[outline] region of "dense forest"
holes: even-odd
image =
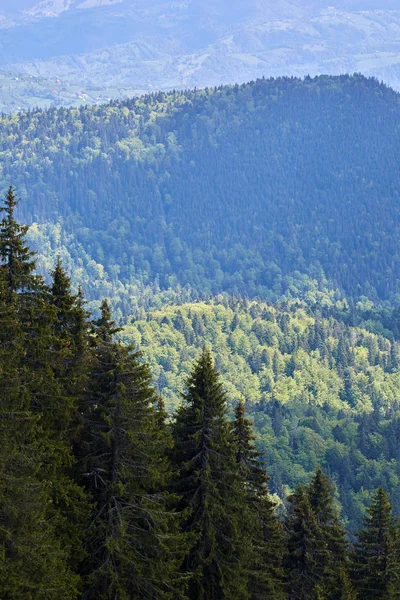
[[[283,511],[283,500],[291,489],[307,481],[320,463],[335,482],[342,508],[342,517],[352,532],[360,525],[363,511],[377,488],[383,484],[391,494],[396,511],[400,515],[400,407],[399,403],[400,365],[399,344],[390,332],[371,333],[366,327],[379,329],[376,322],[366,320],[359,325],[349,326],[350,312],[345,302],[330,305],[327,300],[316,307],[295,301],[274,305],[222,297],[218,300],[170,306],[154,311],[141,310],[141,314],[120,332],[120,340],[141,348],[150,366],[157,389],[164,398],[169,413],[176,410],[192,364],[204,344],[213,349],[216,366],[223,376],[230,414],[241,399],[245,399],[246,409],[254,422],[258,447],[264,454],[271,479],[270,489]]]
[[[336,289],[351,299],[364,295],[375,301],[398,301],[400,263],[398,250],[399,228],[398,155],[400,147],[400,104],[398,94],[375,80],[358,75],[352,76],[258,80],[249,84],[183,92],[159,93],[101,106],[30,111],[0,118],[0,185],[5,189],[13,182],[25,199],[20,216],[34,225],[30,240],[34,248],[41,247],[41,262],[59,253],[81,280],[91,282],[87,293],[90,301],[107,294],[121,314],[131,314],[131,287],[151,285],[162,291],[179,287],[210,296],[221,292],[273,301],[282,296],[303,296],[314,283]]]
[[[107,300],[103,300],[97,319],[88,313],[81,289],[74,295],[68,275],[58,258],[47,283],[35,271],[35,255],[26,243],[27,227],[15,220],[16,199],[12,187],[7,191],[0,228],[0,587],[2,600],[334,600],[394,599],[400,597],[400,529],[387,493],[379,484],[368,492],[368,507],[355,531],[348,535],[340,514],[336,486],[311,455],[308,471],[302,466],[302,482],[287,493],[278,508],[264,467],[271,472],[280,461],[273,435],[285,446],[285,437],[296,419],[298,448],[304,436],[336,437],[337,462],[357,459],[359,473],[370,460],[380,434],[388,442],[375,462],[383,480],[393,487],[398,472],[388,472],[389,453],[394,445],[396,425],[397,404],[390,390],[398,373],[398,344],[376,334],[340,323],[325,313],[311,318],[303,306],[281,306],[280,311],[265,304],[231,302],[185,306],[142,318],[121,331],[113,320]],[[160,351],[156,341],[160,326],[166,328],[166,341],[181,336],[180,347],[190,358],[196,334],[200,340],[216,333],[208,345],[220,358],[214,362],[209,347],[201,348],[191,363],[179,406],[168,416],[163,399],[153,386],[150,370],[138,350],[150,342]],[[224,342],[236,353],[236,364],[246,370],[248,359],[255,375],[263,373],[259,398],[235,400],[221,378]],[[254,407],[263,453],[258,449],[248,411]],[[299,398],[288,398],[289,377],[298,382]],[[317,422],[324,426],[320,407],[336,425],[317,432]],[[137,349],[116,340],[116,335],[136,338]],[[333,394],[323,399],[327,376],[332,383]],[[346,456],[347,438],[353,438],[353,457]],[[294,406],[302,401],[305,411],[296,414]],[[243,336],[249,326],[255,335]],[[369,430],[370,418],[378,429]]]

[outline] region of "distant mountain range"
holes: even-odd
[[[264,76],[332,74],[359,72],[377,77],[395,88],[400,89],[400,6],[397,0],[374,1],[370,0],[291,0],[270,2],[265,0],[174,0],[45,0],[39,3],[34,0],[2,0],[0,11],[0,69],[15,73],[60,80],[85,87],[115,88],[122,97],[130,90],[139,93],[148,90],[213,86],[224,83],[243,82]]]

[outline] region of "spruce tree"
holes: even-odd
[[[19,224],[15,217],[15,210],[19,203],[16,198],[14,188],[10,186],[6,195],[3,206],[0,211],[5,213],[0,224],[0,256],[2,263],[1,269],[5,272],[7,285],[8,290],[12,292],[27,290],[31,290],[42,283],[42,279],[32,274],[35,268],[35,253],[29,249],[25,242],[25,237],[29,228],[28,226]]]
[[[52,273],[52,284],[50,290],[49,300],[53,308],[55,315],[53,326],[56,343],[54,350],[58,353],[55,368],[57,379],[62,382],[65,393],[69,398],[72,421],[70,433],[70,438],[75,446],[78,444],[82,398],[87,386],[89,372],[91,364],[91,346],[90,325],[88,321],[90,315],[84,308],[84,300],[80,287],[77,295],[72,294],[70,280],[62,266],[60,258],[58,258],[55,269]]]
[[[343,574],[347,570],[348,548],[345,531],[340,522],[337,510],[334,504],[334,488],[327,475],[323,473],[322,468],[318,466],[315,474],[307,488],[310,505],[320,530],[321,539],[324,543],[317,557],[324,580],[320,583],[319,588],[324,598],[334,600],[339,597],[343,582]]]
[[[389,600],[400,598],[400,559],[399,526],[392,514],[392,507],[386,494],[380,487],[365,515],[363,527],[358,533],[353,556],[352,571],[354,583],[360,599]]]
[[[288,535],[288,551],[286,561],[286,570],[289,586],[289,598],[295,600],[338,600],[344,593],[351,594],[351,590],[347,584],[347,544],[345,536],[345,532],[340,523],[337,511],[334,504],[333,487],[328,477],[318,467],[314,476],[308,486],[300,486],[294,495],[290,498],[291,506],[286,524]]]
[[[191,573],[187,594],[190,600],[244,600],[249,597],[244,556],[249,546],[249,540],[242,537],[241,518],[246,515],[245,496],[240,478],[231,428],[226,419],[226,398],[218,373],[215,369],[210,352],[204,348],[187,382],[187,391],[183,397],[183,405],[177,413],[173,429],[175,444],[173,457],[177,472],[175,489],[181,497],[179,508],[185,515],[182,521],[182,529],[190,541],[190,547],[183,564],[183,572]]]
[[[89,503],[82,487],[78,487],[75,482],[76,460],[79,456],[82,428],[82,401],[87,389],[89,370],[91,366],[91,360],[88,312],[84,310],[84,302],[81,289],[77,295],[72,294],[70,280],[62,266],[59,256],[52,274],[52,281],[48,297],[54,316],[52,324],[54,338],[52,346],[52,361],[54,374],[62,391],[65,414],[63,418],[64,426],[59,429],[60,441],[68,450],[68,468],[63,475],[57,477],[58,484],[59,506],[64,516],[62,535],[69,539],[75,568],[84,557],[83,542],[84,524],[88,515]]]
[[[68,276],[63,267],[60,257],[58,257],[55,268],[52,273],[51,300],[56,309],[56,315],[57,317],[55,326],[59,335],[67,340],[68,346],[72,346],[72,357],[83,351],[87,343],[88,322],[89,314],[83,307],[84,301],[81,288],[79,288],[78,294],[74,295],[71,290],[71,280]]]
[[[15,221],[13,213],[13,193],[10,189],[6,203],[9,217],[0,224],[1,263],[0,274],[0,587],[2,600],[57,599],[61,597],[72,600],[79,595],[79,578],[73,571],[71,546],[66,536],[60,535],[66,518],[57,504],[55,489],[59,487],[61,476],[69,463],[67,453],[54,442],[51,424],[55,407],[62,399],[50,365],[52,353],[51,313],[46,302],[45,285],[33,274],[34,264],[32,254],[24,244],[23,236],[26,230]],[[63,483],[63,495],[71,499]]]
[[[157,406],[157,397],[152,387],[148,366],[142,363],[138,353],[113,341],[113,336],[118,330],[111,318],[108,302],[102,302],[100,318],[93,323],[94,331],[93,346],[94,358],[84,410],[85,424],[82,437],[81,476],[92,499],[93,507],[86,545],[88,556],[82,567],[82,573],[85,579],[84,599],[134,600],[167,600],[180,597],[180,579],[178,567],[184,557],[181,551],[182,537],[178,531],[178,520],[171,509],[172,501],[166,491],[170,467],[165,457],[167,440],[164,429],[161,425],[162,416]]]
[[[286,593],[284,587],[283,558],[284,552],[284,538],[281,524],[274,512],[275,505],[269,497],[267,485],[269,479],[263,466],[260,461],[262,454],[257,451],[254,445],[254,437],[251,422],[246,417],[244,401],[240,401],[235,410],[235,419],[233,425],[233,432],[236,450],[236,458],[239,468],[240,477],[245,491],[246,501],[242,522],[243,536],[250,540],[250,546],[245,558],[248,572],[249,589],[250,599],[272,599],[277,600],[286,598]]]
[[[325,553],[325,543],[321,536],[321,531],[313,511],[311,507],[307,489],[303,486],[299,486],[293,495],[288,498],[290,505],[285,524],[287,532],[287,551],[285,563],[285,570],[288,586],[288,600],[319,600],[317,587],[323,580],[324,573],[319,558],[321,552]]]

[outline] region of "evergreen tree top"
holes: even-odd
[[[322,470],[321,466],[318,465],[316,472],[309,485],[308,486],[308,492],[310,504],[317,518],[320,523],[329,523],[339,518],[333,502],[333,497],[334,487],[329,478]]]
[[[70,309],[75,303],[77,297],[71,294],[71,280],[68,276],[62,265],[61,259],[58,255],[55,268],[52,272],[52,284],[51,291],[54,298],[55,304],[58,308]]]
[[[1,269],[5,272],[10,291],[15,292],[19,290],[32,290],[44,285],[43,284],[42,278],[33,274],[36,265],[35,256],[35,252],[30,250],[24,241],[29,227],[18,223],[14,214],[19,201],[16,197],[14,188],[10,186],[5,197],[3,206],[0,208],[0,212],[6,213],[0,223],[0,256],[2,263]]]
[[[394,517],[392,515],[392,506],[388,496],[382,487],[380,487],[373,499],[371,504],[368,508],[364,517],[364,527],[360,534],[360,538],[363,538],[367,536],[367,531],[370,533],[373,529],[375,533],[380,532],[382,536],[394,527],[395,521]]]
[[[212,408],[216,409],[218,404],[220,408],[220,416],[225,413],[226,395],[225,395],[219,373],[215,368],[213,359],[211,353],[208,348],[204,346],[198,359],[195,363],[192,371],[187,381],[187,392],[184,396],[187,402],[195,408],[202,408],[205,399],[207,399],[207,403],[211,409],[210,401],[216,400],[216,405]]]
[[[102,303],[100,307],[101,315],[99,319],[93,321],[93,325],[97,336],[102,342],[111,343],[115,334],[121,330],[121,328],[116,326],[115,322],[111,317],[111,310],[108,302],[105,298]]]
[[[379,488],[364,516],[364,523],[362,529],[358,532],[352,564],[353,576],[360,597],[373,600],[377,598],[392,599],[400,597],[400,554],[398,521],[392,516],[392,507],[388,497],[382,488]]]
[[[234,439],[236,446],[236,458],[240,469],[248,480],[249,485],[253,488],[256,495],[262,495],[267,492],[266,485],[269,479],[260,460],[262,453],[258,452],[255,446],[252,422],[246,416],[245,401],[241,399],[235,409],[235,419],[232,425]]]

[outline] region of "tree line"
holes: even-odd
[[[308,485],[299,486],[289,498],[286,518],[279,519],[268,491],[268,478],[254,442],[251,421],[247,418],[244,401],[238,403],[232,422],[227,416],[227,396],[209,350],[204,348],[193,366],[180,407],[171,420],[166,413],[162,401],[153,388],[149,369],[136,350],[114,340],[118,329],[104,300],[98,319],[86,312],[82,293],[74,294],[60,260],[56,263],[49,286],[35,272],[35,256],[24,241],[28,229],[14,219],[17,200],[11,187],[4,202],[0,233],[0,593],[2,600],[102,599],[109,600],[191,600],[248,599],[333,600],[359,598],[397,598],[400,594],[400,532],[386,493],[379,488],[366,514],[364,524],[351,546],[338,514],[333,485],[319,467]]]

